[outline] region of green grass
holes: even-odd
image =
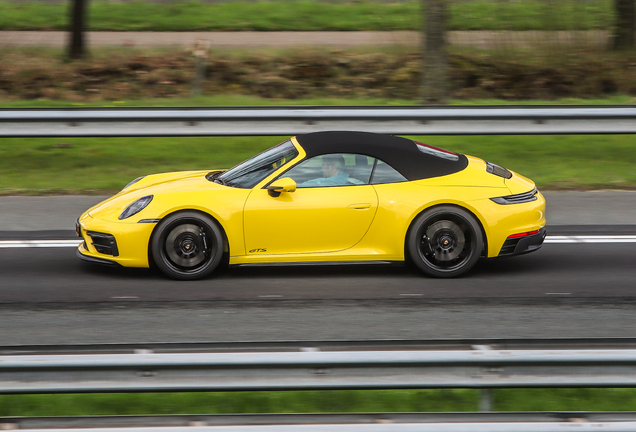
[[[279,413],[432,412],[469,412],[478,410],[479,390],[455,389],[451,390],[407,390],[252,392],[218,393],[167,393],[59,395],[0,395],[0,416],[60,416],[170,414],[224,414]],[[636,411],[636,389],[514,389],[514,390],[493,390],[493,411]]]
[[[285,0],[281,1],[205,3],[196,1],[188,1],[163,4],[140,2],[119,2],[92,1],[88,3],[88,29],[96,31],[233,31],[254,30],[258,31],[383,30],[419,30],[421,22],[420,1],[384,2],[369,1],[327,2],[304,0]],[[463,2],[454,2],[450,9],[449,29],[454,30],[573,30],[610,29],[614,19],[611,0],[539,0],[497,1],[472,0]],[[53,4],[32,1],[19,3],[0,2],[0,30],[64,30],[68,28],[68,3]]]
[[[228,168],[245,159],[284,140],[287,137],[219,137],[173,138],[88,138],[4,139],[0,141],[0,194],[98,194],[115,192],[135,177],[159,172],[221,168]],[[532,178],[542,190],[636,189],[636,138],[628,135],[601,135],[597,136],[460,136],[456,137],[436,136],[413,138],[433,145],[480,157]]]
[[[380,98],[321,98],[299,99],[269,99],[246,95],[234,94],[211,96],[200,96],[192,98],[164,98],[142,99],[78,103],[77,102],[40,99],[36,100],[0,101],[0,108],[42,108],[65,107],[167,107],[178,106],[215,107],[232,106],[315,106],[319,105],[338,106],[377,105],[411,105],[416,103],[411,100],[404,100],[398,99],[392,100]],[[599,99],[597,103],[606,104],[628,104],[633,98],[626,96],[617,96],[610,99]],[[571,99],[572,103],[584,102],[580,100]],[[513,102],[491,101],[495,104]],[[479,101],[471,103],[482,103]],[[559,103],[554,101],[549,103]]]
[[[75,138],[13,138],[0,140],[0,195],[28,194],[102,194],[117,191],[131,180],[142,175],[170,171],[227,168],[287,138],[288,137],[257,137]],[[550,135],[520,136],[412,136],[417,140],[491,161],[531,178],[544,190],[636,189],[636,137],[632,135]],[[219,96],[206,98],[170,100],[166,105],[183,106],[302,105],[409,104],[406,100],[318,99],[294,101],[273,101],[244,96]],[[587,101],[573,100],[558,100],[551,103],[627,103],[631,98],[617,97],[612,99]],[[163,105],[163,100],[145,101],[124,101],[117,106]],[[76,104],[41,101],[34,104],[40,106],[79,106]],[[8,107],[21,107],[23,103],[16,102],[3,104]],[[491,103],[503,103],[500,101],[485,101]]]
[[[176,97],[92,102],[75,102],[60,100],[38,99],[13,101],[7,100],[0,100],[0,108],[40,108],[73,107],[81,108],[96,107],[170,107],[174,106],[205,107],[244,106],[373,106],[387,106],[418,105],[418,100],[375,98],[342,98],[324,97],[297,99],[271,99],[239,94],[221,94],[213,96],[202,96],[183,98]],[[467,100],[458,100],[450,101],[449,105],[621,105],[636,104],[636,97],[628,95],[615,95],[610,97],[594,99],[564,98],[549,100],[538,100],[526,101],[491,99]]]

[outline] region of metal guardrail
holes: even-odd
[[[346,107],[305,107],[133,108],[59,108],[37,109],[0,109],[0,137],[78,137],[83,136],[106,137],[131,136],[287,136],[324,130],[355,130],[391,134],[428,135],[564,134],[636,134],[636,105],[618,106],[404,106],[386,107],[368,106]]]
[[[189,415],[131,416],[61,417],[54,418],[0,417],[0,426],[5,430],[21,430],[90,432],[111,430],[115,432],[150,430],[168,432],[196,431],[201,432],[289,432],[293,431],[312,432],[350,432],[357,431],[380,432],[408,432],[412,431],[451,432],[460,431],[517,432],[604,431],[615,432],[636,430],[636,413],[630,412],[558,412],[552,413],[382,413],[360,414],[279,414],[257,415]]]
[[[0,394],[86,392],[190,391],[419,388],[480,388],[489,393],[488,388],[571,387],[636,387],[636,338],[582,338],[578,339],[499,339],[263,342],[73,345],[28,345],[0,347]],[[201,432],[458,432],[542,432],[603,430],[613,432],[636,431],[636,412],[554,413],[405,413],[221,415],[121,416],[40,418],[0,417],[0,428],[39,431],[109,432],[159,430],[165,432],[180,432],[194,427]]]
[[[0,346],[0,356],[21,355],[82,354],[105,354],[150,352],[157,353],[199,353],[228,352],[234,353],[251,352],[287,352],[310,351],[406,351],[410,350],[427,351],[469,351],[477,349],[508,350],[532,350],[615,349],[636,349],[636,337],[582,338],[534,338],[530,339],[500,338],[466,338],[409,340],[405,339],[355,340],[255,341],[223,342],[173,342],[82,344],[74,344],[52,345],[48,344]]]
[[[317,348],[306,347],[298,351],[258,352],[183,352],[159,353],[140,348],[136,353],[54,354],[12,354],[0,356],[0,393],[121,392],[156,391],[204,391],[418,388],[518,388],[541,387],[636,387],[636,349],[513,349],[497,349],[484,345],[474,345],[471,349],[452,350],[427,349],[321,351]]]

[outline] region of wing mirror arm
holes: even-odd
[[[265,188],[268,190],[268,194],[273,197],[279,197],[283,191],[288,193],[296,191],[296,184],[294,180],[290,178],[286,177],[287,178],[282,178],[275,181]]]

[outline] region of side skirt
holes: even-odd
[[[403,266],[405,261],[312,261],[310,262],[287,262],[265,263],[250,263],[230,264],[229,267],[278,267],[301,266],[328,266],[351,265],[388,265]]]

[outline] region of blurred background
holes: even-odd
[[[539,104],[624,105],[636,103],[635,1],[631,0],[443,0],[400,1],[292,0],[260,1],[232,0],[190,1],[148,0],[1,0],[0,5],[0,108],[54,107],[345,105],[412,105],[427,104],[472,105]],[[429,307],[379,300],[371,306],[329,298],[329,290],[315,303],[260,307],[257,299],[246,309],[234,302],[202,306],[194,312],[166,304],[170,312],[153,310],[107,319],[112,310],[93,310],[94,304],[59,314],[56,309],[35,320],[13,296],[26,286],[40,289],[44,298],[64,296],[64,288],[50,288],[48,278],[11,286],[7,275],[39,274],[21,261],[15,268],[5,264],[0,303],[19,304],[0,319],[3,344],[88,341],[117,342],[143,328],[145,341],[169,314],[172,326],[155,337],[251,339],[311,337],[329,321],[328,308],[336,309],[340,320],[320,334],[325,338],[386,337],[548,336],[588,334],[585,325],[594,326],[602,336],[631,335],[634,315],[622,291],[610,306],[572,307],[566,302],[555,302],[554,309],[488,304],[488,300]],[[115,193],[135,177],[157,172],[229,167],[288,137],[164,138],[0,138],[0,195],[5,199],[75,195],[99,197]],[[474,390],[402,390],[367,392],[277,392],[217,394],[47,395],[0,396],[0,415],[76,415],[204,412],[209,413],[356,411],[476,411],[480,394]],[[543,191],[553,192],[566,202],[577,202],[579,192],[636,189],[636,143],[633,135],[542,136],[459,136],[413,137],[425,142],[486,159],[532,178]],[[631,389],[496,390],[493,397],[495,410],[636,410],[636,393]],[[118,300],[155,295],[162,301],[164,293],[213,302],[217,300],[206,285],[187,291],[159,278],[135,291],[148,274],[95,272],[88,275],[115,289]],[[527,267],[512,263],[504,271],[486,266],[476,275],[494,288],[483,296],[507,296],[516,279],[530,279],[546,262],[531,261]],[[286,283],[303,286],[307,279],[342,292],[333,282],[349,287],[361,275],[354,270],[332,273],[320,271],[285,273]],[[621,273],[623,289],[633,281],[631,254],[603,249],[608,277]],[[279,273],[244,273],[243,285],[265,279],[278,290]],[[596,270],[592,264],[581,270],[573,257],[567,269],[581,282]],[[454,292],[454,285],[423,286],[422,291],[441,298]],[[401,283],[394,271],[370,269],[368,278]],[[569,296],[573,288],[566,285],[541,289],[541,294]],[[72,302],[91,292],[90,285],[77,288],[64,301]],[[621,195],[612,195],[601,207],[611,213],[609,202],[630,202]],[[425,320],[439,309],[446,311],[430,325]],[[251,322],[253,333],[240,333],[242,321]],[[597,298],[602,295],[590,288],[581,295]],[[73,258],[61,257],[58,266],[61,270]],[[2,209],[14,209],[16,201],[8,200]],[[625,260],[614,266],[614,252]],[[550,263],[561,266],[561,255]]]
[[[467,101],[478,99],[527,100],[553,100],[561,98],[601,98],[636,94],[634,67],[634,9],[632,0],[465,0],[357,2],[333,1],[147,1],[53,0],[41,2],[25,1],[1,2],[2,58],[0,101],[7,102],[21,100],[49,100],[75,102],[113,101],[146,98],[184,97],[192,94],[198,58],[205,57],[205,70],[199,72],[205,78],[194,92],[203,95],[230,94],[297,101],[306,98],[386,98],[415,103],[426,102],[426,67],[436,60],[430,49],[446,52],[446,81],[444,99]],[[443,36],[443,45],[429,47],[436,34]],[[73,37],[52,31],[64,32],[74,28]],[[82,62],[66,62],[69,57]]]
[[[356,1],[297,0],[263,1],[201,1],[5,0],[0,3],[0,105],[7,107],[107,106],[386,105],[415,104],[632,104],[636,96],[636,51],[634,47],[634,0],[492,0]],[[153,171],[226,167],[285,138],[179,139],[182,151],[172,153],[174,138],[120,140],[116,153],[106,140],[2,140],[0,193],[111,193],[127,183],[129,179]],[[629,136],[567,137],[521,137],[433,137],[427,141],[462,152],[475,154],[531,176],[542,189],[633,188],[636,176],[630,168],[634,157]],[[535,158],[548,158],[562,165],[559,173],[529,162]],[[103,166],[104,177],[84,176],[98,159]],[[167,153],[148,155],[144,145],[164,146]],[[43,168],[50,169],[58,184],[42,180]],[[521,144],[513,148],[507,145],[512,139]]]

